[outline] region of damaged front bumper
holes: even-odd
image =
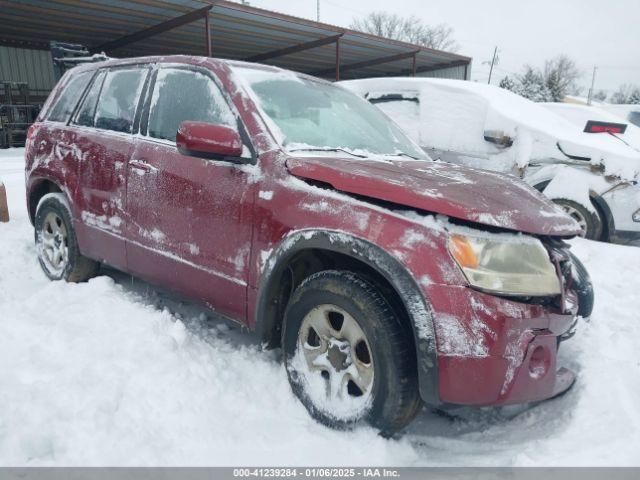
[[[539,401],[555,397],[570,388],[576,379],[574,373],[557,364],[558,344],[573,334],[577,317],[577,302],[573,293],[567,293],[563,311],[552,305],[538,305],[485,294],[465,287],[433,285],[431,293],[437,347],[438,379],[438,393],[441,403],[479,406],[504,405]]]

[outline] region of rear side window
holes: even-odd
[[[97,75],[87,93],[75,117],[74,124],[85,126],[94,126],[94,119],[98,100],[100,93],[106,74],[106,72],[102,71]]]
[[[106,74],[97,106],[95,116],[95,127],[118,132],[131,133],[135,114],[138,102],[148,70],[140,68],[120,69],[110,71]]]
[[[183,121],[198,121],[231,126],[236,126],[236,120],[217,86],[211,78],[202,73],[184,69],[176,69],[168,68],[159,70],[156,80],[150,108],[148,128],[148,135],[155,138],[175,141],[178,128]]]
[[[47,119],[51,121],[63,122],[67,122],[69,118],[91,78],[94,72],[92,71],[87,71],[74,76],[63,88],[61,93],[50,112]]]
[[[420,143],[420,102],[418,92],[405,92],[401,93],[370,94],[366,97],[371,103],[375,105],[394,121],[415,141]]]

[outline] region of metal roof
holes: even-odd
[[[172,54],[207,55],[207,47],[204,15],[209,17],[211,56],[262,62],[327,78],[335,78],[338,59],[341,79],[421,73],[471,64],[471,58],[388,39],[227,1],[197,0],[0,0],[0,44],[20,47],[49,49],[49,40],[83,44],[95,51],[104,49],[111,55],[119,57]]]

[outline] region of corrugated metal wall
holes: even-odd
[[[443,69],[423,73],[419,73],[417,76],[432,78],[439,78],[456,79],[465,80],[470,78],[471,70],[471,65],[467,66],[466,79],[465,76],[465,66],[459,66]]]
[[[54,87],[55,83],[51,53],[47,50],[38,50],[9,47],[0,45],[0,80],[27,82],[31,90],[38,94],[47,94]]]

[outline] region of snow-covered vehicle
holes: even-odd
[[[541,105],[556,114],[561,116],[586,133],[600,133],[612,135],[623,143],[640,152],[640,128],[632,123],[598,106],[593,106],[564,103],[541,103]]]
[[[640,241],[640,188],[637,184],[640,167],[640,153],[611,135],[586,132],[542,106],[501,88],[467,81],[420,78],[382,78],[340,82],[343,86],[357,93],[376,105],[397,123],[434,158],[448,162],[508,173],[518,176],[553,200],[579,222],[587,238],[620,243],[634,243]]]
[[[587,274],[564,240],[581,233],[577,223],[527,184],[511,176],[433,161],[377,109],[355,95],[328,82],[268,66],[206,58],[177,56],[118,60],[75,67],[65,74],[30,131],[25,153],[27,205],[35,230],[38,259],[46,275],[53,280],[82,281],[97,273],[100,261],[207,304],[221,314],[254,330],[266,347],[282,347],[291,388],[316,419],[339,428],[367,421],[389,436],[410,422],[424,404],[500,405],[545,400],[568,390],[575,374],[557,364],[558,344],[571,336],[578,318],[591,313],[593,295]]]
[[[636,104],[600,104],[599,107],[604,110],[622,119],[623,121],[631,123],[635,126],[640,127],[640,105]]]

